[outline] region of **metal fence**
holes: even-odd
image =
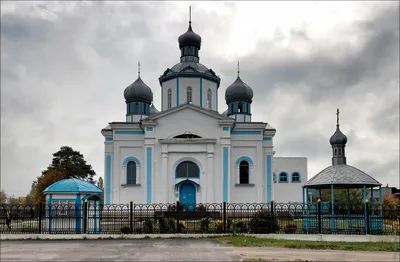
[[[102,205],[85,202],[78,205],[14,205],[4,204],[0,205],[0,233],[5,234],[106,234],[162,234],[185,233],[226,233],[241,234],[245,233],[260,234],[272,233],[285,234],[359,234],[400,235],[400,206],[393,206],[381,208],[367,203],[360,207],[345,208],[338,206],[332,207],[330,203],[296,204],[267,203],[263,204],[241,204],[227,203],[183,205],[178,202],[171,204],[138,204]]]

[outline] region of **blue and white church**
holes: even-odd
[[[302,187],[307,180],[307,159],[303,157],[275,157],[273,142],[277,130],[268,123],[252,121],[252,105],[254,93],[251,87],[244,82],[238,74],[236,80],[226,89],[225,96],[227,110],[220,114],[218,102],[220,78],[213,70],[200,63],[200,53],[202,38],[194,32],[190,20],[188,30],[178,38],[180,53],[180,62],[165,70],[159,78],[161,89],[161,107],[159,111],[153,104],[153,93],[151,88],[146,85],[139,73],[138,78],[124,90],[126,106],[126,122],[111,122],[101,132],[105,139],[105,175],[104,198],[106,204],[116,204],[127,203],[132,200],[136,203],[172,203],[178,200],[183,204],[206,203],[265,203],[273,200],[277,202],[302,202]]]

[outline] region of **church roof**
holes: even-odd
[[[160,112],[153,115],[147,117],[142,120],[143,122],[150,121],[175,112],[178,111],[182,110],[186,108],[191,108],[195,110],[222,120],[230,120],[234,122],[234,119],[225,115],[219,113],[219,112],[206,108],[201,107],[190,103],[186,103]]]
[[[233,83],[226,89],[225,96],[226,102],[228,103],[236,101],[247,101],[251,103],[252,101],[253,95],[253,91],[251,87],[244,83],[240,77],[238,76],[234,83]]]
[[[171,79],[181,76],[200,76],[205,79],[212,81],[218,84],[218,87],[220,83],[220,79],[212,69],[209,69],[201,63],[192,61],[185,61],[176,64],[171,68],[166,69],[163,74],[159,78],[160,83],[164,82]]]
[[[140,101],[151,103],[153,100],[153,94],[151,88],[145,84],[141,78],[140,79],[140,75],[137,80],[127,87],[124,91],[124,95],[126,102],[126,103]]]
[[[377,186],[381,185],[379,182],[364,172],[350,165],[343,164],[341,165],[333,165],[326,168],[305,183],[304,187],[316,187],[314,188],[330,187],[331,185],[345,187],[360,187],[364,185],[369,186]]]
[[[48,187],[44,190],[44,193],[63,193],[61,192],[70,193],[77,193],[81,192],[90,193],[102,193],[102,190],[94,184],[90,183],[90,182],[74,178],[67,178],[69,179],[64,179],[57,182],[56,182]]]

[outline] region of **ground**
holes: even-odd
[[[235,247],[229,244],[225,244],[215,239],[139,239],[135,240],[55,240],[51,241],[45,240],[5,241],[1,241],[1,250],[0,261],[113,261],[117,260],[122,261],[240,261],[251,258],[261,258],[267,261],[302,261],[330,261],[399,261],[399,257],[397,252],[382,252],[323,250],[295,249],[268,247]]]

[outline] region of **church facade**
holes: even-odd
[[[269,123],[252,122],[252,114],[253,90],[239,76],[226,90],[225,97],[228,110],[219,114],[218,102],[220,79],[216,73],[199,62],[200,57],[201,37],[194,32],[190,21],[188,30],[178,38],[179,46],[181,51],[180,62],[165,71],[159,78],[161,89],[161,109],[157,110],[153,104],[153,94],[151,88],[144,83],[139,74],[138,79],[124,90],[126,106],[126,122],[112,122],[101,131],[105,139],[105,176],[104,195],[106,204],[128,203],[131,199],[136,203],[171,203],[178,200],[183,204],[206,203],[264,203],[273,200],[277,202],[302,202],[302,187],[307,180],[307,159],[303,157],[275,157],[273,142],[276,131]]]

